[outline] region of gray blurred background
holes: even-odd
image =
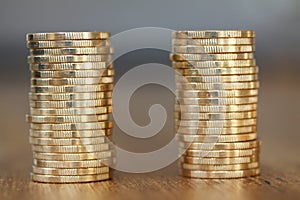
[[[17,171],[30,170],[31,160],[30,147],[28,143],[28,128],[24,116],[28,111],[27,93],[29,89],[29,72],[26,59],[28,52],[25,41],[25,34],[29,32],[78,31],[109,31],[113,35],[129,29],[141,27],[162,27],[176,30],[211,29],[253,29],[257,31],[256,45],[257,49],[256,57],[260,70],[260,78],[262,85],[260,92],[259,119],[259,130],[260,136],[263,141],[263,159],[276,162],[282,156],[288,163],[289,154],[299,153],[299,146],[289,144],[289,140],[299,140],[299,122],[300,118],[299,93],[300,81],[299,77],[300,45],[300,0],[187,0],[183,1],[173,0],[164,1],[160,0],[145,1],[131,0],[116,1],[82,0],[29,0],[25,1],[15,0],[2,0],[0,4],[0,51],[1,71],[0,76],[1,90],[0,107],[1,111],[0,130],[0,174],[5,173],[4,166]],[[155,103],[160,103],[166,106],[170,115],[166,128],[161,131],[172,135],[173,130],[172,111],[174,101],[172,95],[165,89],[155,86],[142,88],[136,94],[132,115],[143,123],[148,121],[146,106]],[[125,71],[139,64],[150,62],[158,62],[170,65],[168,53],[154,50],[148,50],[140,52],[134,52],[120,58],[115,64],[117,79]],[[270,150],[273,145],[279,146],[276,152]],[[15,165],[15,160],[23,165]]]

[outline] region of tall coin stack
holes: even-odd
[[[255,43],[255,32],[250,30],[226,30],[222,31],[175,31],[172,36],[173,52],[170,57],[177,72],[176,76],[177,100],[175,107],[175,117],[177,134],[179,142],[179,151],[182,155],[180,159],[180,173],[184,176],[194,178],[236,178],[254,176],[260,174],[259,163],[259,153],[260,143],[257,139],[257,107],[259,83],[258,78],[258,68],[254,59]]]
[[[33,153],[33,167],[32,180],[37,182],[54,183],[73,183],[105,180],[110,178],[110,171],[108,164],[112,162],[112,152],[107,138],[111,133],[113,123],[109,119],[109,114],[112,110],[113,70],[111,57],[113,52],[110,42],[110,34],[105,32],[59,32],[57,33],[33,33],[27,34],[27,45],[30,50],[28,60],[32,76],[29,96],[30,102],[30,114],[26,117],[30,125],[30,141]]]

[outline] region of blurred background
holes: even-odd
[[[184,1],[174,0],[159,0],[145,1],[135,0],[111,1],[87,0],[82,1],[76,0],[29,0],[25,1],[11,0],[0,0],[0,59],[1,63],[0,84],[0,175],[12,176],[16,174],[20,177],[28,177],[32,161],[30,149],[28,142],[28,126],[25,121],[25,115],[28,111],[28,97],[30,75],[26,58],[29,52],[26,48],[25,37],[27,32],[83,31],[108,31],[113,35],[129,29],[141,27],[160,27],[178,30],[233,29],[253,29],[257,31],[256,46],[256,57],[260,70],[260,78],[261,84],[259,108],[259,131],[260,137],[263,142],[262,155],[262,162],[274,163],[274,168],[279,167],[281,158],[281,163],[300,164],[300,160],[295,160],[292,155],[299,154],[300,146],[289,141],[299,141],[300,137],[299,131],[300,109],[299,103],[300,95],[300,65],[300,0],[203,0],[188,0]],[[165,127],[154,141],[148,143],[149,148],[158,148],[168,141],[174,132],[172,116],[174,99],[173,95],[166,89],[155,85],[150,85],[139,89],[133,97],[131,108],[133,118],[140,124],[145,124],[149,123],[148,112],[149,106],[155,103],[161,103],[168,110],[168,119]],[[116,74],[116,80],[127,70],[137,65],[150,62],[164,63],[171,66],[168,56],[169,52],[148,49],[141,51],[132,52],[118,59],[115,64]],[[134,150],[139,151],[146,147],[144,143],[127,137],[116,127],[114,131],[116,135],[120,135],[118,142],[124,149],[129,142],[136,144]],[[164,173],[176,169],[176,163],[165,169]]]

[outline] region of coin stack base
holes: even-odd
[[[37,33],[27,34],[27,45],[30,50],[28,61],[31,72],[31,90],[29,94],[30,104],[30,114],[25,117],[30,124],[30,136],[29,140],[32,147],[34,162],[31,176],[33,181],[47,183],[78,183],[99,181],[109,179],[111,171],[109,166],[114,163],[114,155],[109,143],[109,136],[112,130],[113,122],[109,121],[109,115],[112,111],[112,96],[114,73],[111,57],[113,52],[110,42],[110,34],[105,32],[59,32],[57,33]]]
[[[179,161],[180,175],[192,178],[238,178],[254,176],[260,174],[259,161],[260,143],[257,139],[257,107],[259,83],[258,78],[258,68],[254,59],[255,43],[255,32],[250,30],[237,30],[211,31],[177,31],[173,33],[172,38],[173,51],[169,58],[173,61],[173,67],[176,71],[176,89],[175,121],[181,157]]]

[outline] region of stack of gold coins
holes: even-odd
[[[177,102],[175,106],[175,117],[177,134],[179,142],[180,164],[180,173],[184,176],[194,178],[236,178],[254,176],[260,174],[259,163],[259,151],[260,143],[257,139],[257,105],[259,84],[258,79],[258,68],[254,59],[255,43],[255,32],[250,30],[235,30],[213,31],[175,31],[172,36],[173,52],[170,57],[177,72],[176,76]]]
[[[110,34],[105,32],[60,32],[56,33],[33,33],[27,34],[27,45],[30,50],[28,61],[32,75],[29,97],[30,101],[30,114],[26,117],[30,125],[30,141],[33,153],[33,167],[32,180],[37,182],[54,183],[66,183],[89,182],[110,179],[110,170],[108,166],[112,161],[112,153],[107,136],[111,134],[113,122],[109,121],[109,115],[112,111],[112,96],[114,71],[111,58],[113,51],[110,42]]]

